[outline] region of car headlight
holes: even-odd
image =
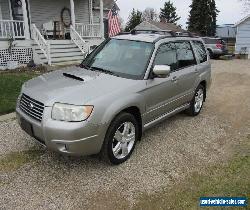
[[[67,104],[55,103],[52,109],[52,119],[60,121],[75,122],[80,122],[88,119],[92,112],[94,107],[92,106],[81,106],[71,105]]]

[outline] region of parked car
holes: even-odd
[[[201,112],[211,80],[211,67],[208,54],[201,38],[183,37],[158,34],[139,34],[124,34],[106,40],[89,54],[79,67],[68,68],[42,75],[25,83],[22,88],[16,107],[17,118],[23,130],[49,149],[68,155],[90,155],[100,153],[102,157],[112,164],[120,164],[127,160],[131,155],[138,140],[140,140],[143,132],[173,115],[185,110],[190,116],[196,116]]]
[[[209,53],[211,59],[212,58],[219,58],[221,56],[228,54],[228,48],[226,43],[223,39],[219,38],[204,37],[201,39],[203,39],[206,45],[206,47]]]

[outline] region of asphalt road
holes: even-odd
[[[183,114],[179,114],[151,129],[144,134],[142,141],[138,143],[135,151],[130,160],[123,165],[112,167],[95,157],[71,158],[62,156],[45,150],[37,144],[19,128],[15,120],[0,122],[0,209],[89,209],[119,209],[132,208],[142,193],[153,194],[169,186],[186,177],[193,171],[205,170],[207,166],[226,159],[231,149],[240,137],[250,133],[250,61],[239,60],[229,61],[218,61],[213,61],[213,84],[208,94],[208,99],[202,112],[198,117],[192,118]]]

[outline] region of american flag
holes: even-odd
[[[111,37],[115,36],[121,32],[120,25],[118,18],[118,12],[116,6],[117,5],[114,5],[111,10],[110,10],[108,14],[109,30],[109,37]]]

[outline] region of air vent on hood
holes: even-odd
[[[77,76],[71,74],[65,73],[63,73],[64,76],[70,78],[80,81],[84,81],[85,80]]]

